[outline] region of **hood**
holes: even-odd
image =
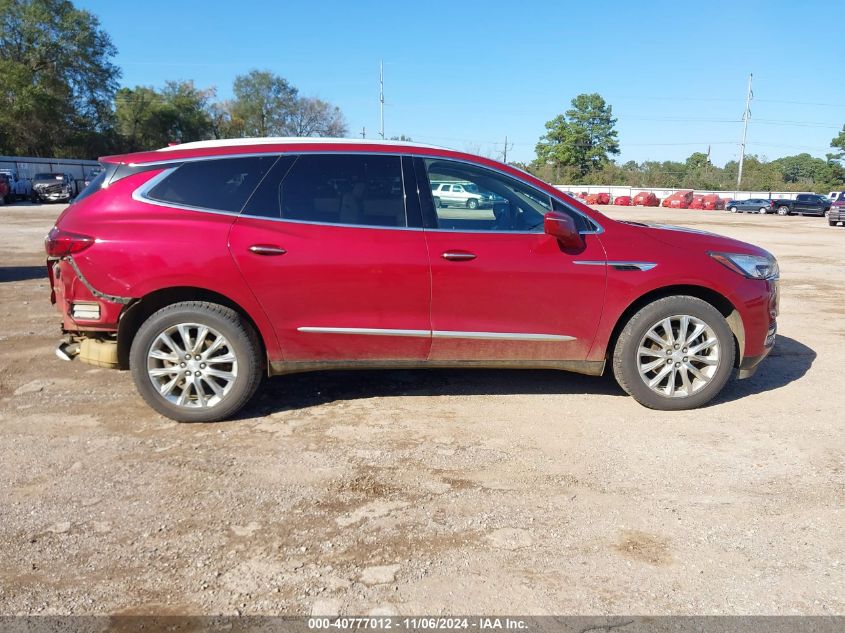
[[[757,255],[770,255],[767,251],[755,245],[731,238],[706,231],[672,225],[626,222],[624,223],[639,227],[645,233],[654,239],[665,244],[686,250],[727,252]]]

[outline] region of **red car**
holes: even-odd
[[[235,139],[184,144],[160,150],[101,159],[104,170],[60,217],[45,240],[52,294],[66,336],[56,349],[59,357],[130,370],[140,395],[157,411],[179,421],[211,421],[233,416],[254,394],[263,375],[346,368],[494,367],[559,369],[599,376],[609,365],[622,388],[645,406],[674,411],[703,405],[718,393],[737,367],[741,378],[751,374],[775,343],[779,269],[773,256],[756,246],[698,231],[612,220],[522,171],[488,159],[434,147],[399,142],[308,139]],[[489,208],[436,207],[430,183],[458,183],[493,200]]]
[[[678,191],[670,195],[670,196],[663,200],[662,207],[669,208],[678,208],[685,209],[689,208],[693,200],[693,192],[688,190]]]
[[[633,197],[632,206],[638,206],[655,207],[659,206],[659,201],[656,195],[652,192],[640,192]]]

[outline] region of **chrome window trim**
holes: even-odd
[[[565,342],[575,340],[574,336],[538,333],[479,332],[471,331],[452,331],[378,328],[336,327],[306,326],[300,326],[296,330],[303,333],[346,334],[357,335],[414,337],[452,339],[501,340],[544,342]]]
[[[289,152],[284,155],[298,156],[305,154],[355,154],[396,156],[399,160],[403,191],[403,206],[406,225],[402,227],[395,227],[379,225],[351,224],[277,218],[248,214],[241,211],[226,211],[172,202],[161,201],[147,196],[148,192],[174,172],[184,163],[202,160],[226,159],[275,155],[279,157],[283,155],[276,152],[268,152],[261,154],[215,156],[191,159],[167,161],[175,164],[171,167],[167,168],[134,190],[131,196],[133,200],[140,202],[168,208],[172,208],[237,217],[243,217],[262,220],[288,222],[299,224],[356,228],[398,230],[417,230],[422,231],[423,227],[408,227],[407,198],[405,183],[404,168],[401,160],[402,154],[383,152]],[[244,208],[270,171],[269,169],[245,203]]]
[[[383,155],[401,157],[406,156],[418,158],[431,158],[476,166],[515,180],[533,189],[538,190],[537,186],[521,178],[492,167],[459,159],[409,151],[405,152],[379,152],[369,151],[323,150],[316,149],[287,152],[275,150],[271,151],[192,157],[179,159],[175,158],[143,163],[127,163],[131,167],[137,166],[154,167],[161,166],[166,170],[134,191],[131,197],[136,201],[168,207],[174,207],[189,210],[248,217],[261,219],[287,221],[308,224],[368,228],[381,228],[393,230],[420,230],[442,232],[516,234],[537,235],[543,231],[499,231],[443,229],[427,229],[423,227],[408,227],[407,202],[405,200],[406,214],[406,227],[387,227],[376,225],[343,224],[277,219],[179,204],[159,202],[143,195],[166,177],[165,172],[172,173],[179,165],[189,162],[238,158],[263,157],[269,155],[284,156],[294,156],[314,154]],[[570,205],[560,197],[544,192],[556,199],[572,212],[584,218],[598,228],[588,231],[579,231],[580,235],[600,234],[604,232],[604,227],[598,222]],[[403,193],[406,197],[404,170],[400,161],[400,166],[403,170]],[[164,167],[169,164],[175,166],[170,168]]]

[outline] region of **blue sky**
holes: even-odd
[[[76,5],[96,13],[118,48],[123,84],[161,86],[168,79],[191,79],[200,87],[216,86],[220,98],[230,97],[233,77],[256,67],[283,75],[305,95],[320,97],[342,108],[352,135],[375,137],[379,127],[378,63],[385,60],[385,135],[406,134],[419,141],[500,157],[506,134],[512,144],[508,160],[531,160],[545,122],[567,109],[571,98],[582,92],[599,92],[614,108],[623,160],[678,160],[710,146],[716,165],[737,157],[748,72],[754,72],[754,96],[747,151],[772,159],[805,151],[822,157],[845,120],[845,51],[842,34],[845,3],[836,0],[803,2],[748,0],[696,2],[579,2],[471,0],[459,1],[287,1],[145,0],[142,4],[110,0],[77,0]]]

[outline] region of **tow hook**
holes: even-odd
[[[79,343],[73,342],[61,341],[55,349],[55,353],[58,358],[65,361],[72,361],[79,353]]]

